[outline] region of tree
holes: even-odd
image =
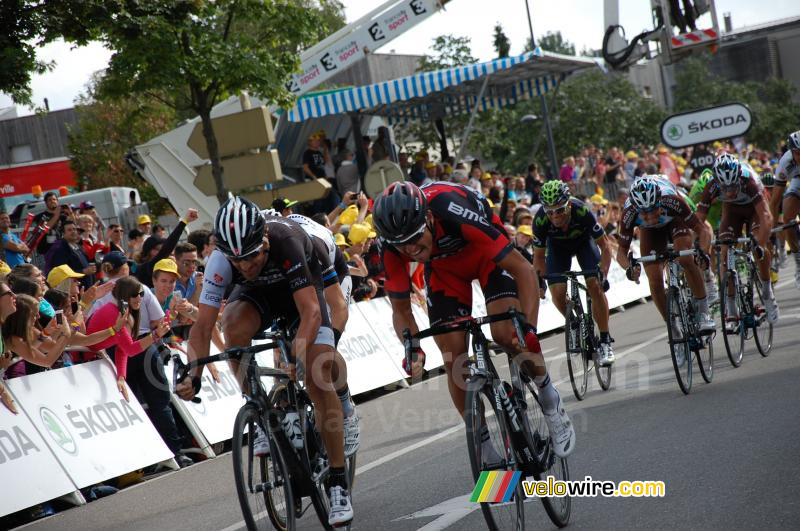
[[[125,162],[125,156],[129,149],[173,128],[179,117],[173,108],[149,97],[135,94],[124,98],[100,100],[96,99],[96,90],[100,77],[98,76],[89,83],[87,93],[79,97],[76,107],[79,117],[78,124],[68,131],[68,145],[71,156],[70,165],[75,174],[86,178],[89,189],[116,186],[138,187],[141,197],[147,202],[153,214],[159,215],[165,212],[168,206],[151,185],[137,176]]]
[[[544,36],[538,39],[538,45],[543,50],[566,55],[575,55],[575,48],[574,44],[564,39],[560,31],[552,32],[548,31]],[[531,51],[533,48],[530,39],[528,39],[525,47],[525,51]]]
[[[498,56],[496,57],[501,58],[508,57],[510,50],[510,42],[503,30],[502,25],[498,22],[494,29],[494,37],[493,44]]]

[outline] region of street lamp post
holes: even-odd
[[[548,110],[546,98],[544,94],[540,94],[541,111],[544,122],[546,135],[548,143],[548,147],[551,170],[551,178],[558,178],[558,168],[557,157]],[[528,0],[525,0],[526,7],[526,11],[528,19],[531,43],[531,50],[535,49],[535,42],[529,5]]]

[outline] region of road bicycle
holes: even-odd
[[[696,357],[702,377],[709,384],[713,378],[713,332],[702,334],[697,323],[697,312],[692,301],[692,293],[678,259],[685,256],[698,256],[698,248],[676,251],[670,243],[665,251],[650,254],[639,258],[634,258],[632,262],[641,264],[666,261],[667,290],[666,297],[668,339],[673,366],[680,389],[685,394],[689,394],[692,383],[692,356]]]
[[[272,331],[262,333],[255,339],[263,339],[267,342],[247,347],[232,347],[218,354],[184,364],[177,354],[173,356],[176,383],[184,380],[194,368],[223,360],[237,360],[245,370],[249,393],[245,394],[246,402],[239,411],[234,422],[232,445],[233,466],[237,493],[246,525],[249,530],[263,529],[266,515],[275,528],[282,531],[295,529],[296,523],[312,504],[324,529],[333,529],[328,523],[329,503],[327,484],[329,473],[328,459],[322,438],[316,427],[314,406],[302,382],[302,371],[298,370],[297,382],[281,369],[259,366],[255,354],[276,348],[283,367],[295,362],[291,359],[291,336],[279,319]],[[302,431],[302,447],[296,449],[281,422],[288,416],[299,419],[299,426]],[[268,435],[269,453],[261,456],[255,454],[254,445],[257,431]],[[355,454],[346,460],[346,471],[348,478],[348,490],[352,486],[355,472]],[[273,378],[277,383],[268,391],[262,378]],[[303,505],[303,498],[310,498],[311,504]]]
[[[570,271],[546,275],[544,279],[551,280],[561,277],[567,277],[569,296],[566,303],[565,314],[565,338],[568,369],[573,390],[577,400],[583,400],[588,387],[589,373],[594,371],[601,388],[605,391],[610,389],[613,366],[600,366],[597,361],[599,355],[600,341],[592,314],[592,301],[585,285],[578,280],[579,276],[588,277],[596,277],[598,273],[597,269],[585,271]],[[581,290],[585,293],[586,305],[585,312],[580,295]]]
[[[727,247],[726,270],[724,275],[718,274],[719,282],[720,308],[724,342],[730,362],[735,367],[739,367],[742,362],[746,339],[754,339],[757,349],[762,356],[768,356],[772,346],[773,334],[773,325],[767,319],[762,286],[758,276],[758,269],[752,253],[763,256],[763,252],[751,235],[732,239],[717,239],[712,242],[716,251],[720,269],[722,246]],[[736,312],[731,315],[724,299],[732,292]]]
[[[468,361],[469,375],[466,381],[467,388],[465,408],[467,444],[473,476],[476,483],[483,471],[521,471],[523,478],[533,475],[538,481],[552,475],[557,482],[570,480],[567,459],[557,457],[554,453],[536,389],[531,379],[511,359],[509,364],[511,379],[510,383],[500,378],[489,353],[489,343],[481,329],[482,325],[511,319],[520,344],[525,346],[524,335],[525,320],[520,312],[512,309],[507,312],[478,318],[467,316],[413,334],[407,329],[403,332],[406,361],[409,367],[413,356],[413,343],[423,338],[460,331],[470,335],[473,352]],[[489,530],[510,529],[524,529],[524,491],[520,481],[509,501],[480,503]],[[571,512],[571,497],[541,497],[549,518],[559,527],[567,526]],[[484,453],[482,442],[482,428],[486,428],[493,451]]]

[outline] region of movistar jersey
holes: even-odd
[[[546,248],[549,239],[554,243],[567,243],[590,237],[596,239],[602,237],[605,233],[592,212],[584,202],[571,197],[568,201],[571,207],[570,219],[567,226],[563,229],[555,226],[545,212],[544,207],[537,210],[533,222],[533,246],[539,248]]]

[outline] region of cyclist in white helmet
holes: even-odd
[[[782,201],[783,224],[794,221],[800,211],[800,131],[795,131],[787,137],[787,150],[781,158],[775,175],[774,189],[770,199],[770,210],[774,219],[778,219],[779,207]],[[796,227],[791,227],[784,230],[784,236],[788,243],[796,265],[795,278],[795,286],[800,290],[800,245],[798,245],[798,239]]]

